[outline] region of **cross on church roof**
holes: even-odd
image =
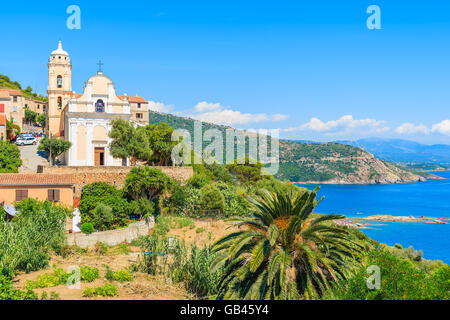
[[[99,72],[102,72],[102,66],[105,64],[103,63],[102,63],[101,59],[97,64],[99,67]]]

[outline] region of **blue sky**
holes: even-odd
[[[99,58],[105,63],[104,72],[114,80],[118,93],[139,94],[152,101],[153,108],[205,120],[224,123],[240,128],[281,128],[281,136],[294,139],[324,140],[353,139],[373,136],[408,139],[428,143],[450,143],[450,3],[446,1],[312,1],[168,1],[131,1],[127,4],[115,1],[61,1],[34,1],[4,2],[0,14],[0,25],[3,31],[0,54],[0,72],[43,93],[47,85],[47,59],[61,37],[65,49],[70,53],[73,66],[73,90],[81,93],[84,81],[96,71]],[[81,30],[66,29],[67,7],[73,3],[81,8]],[[381,30],[369,30],[366,25],[368,6],[375,4],[381,8]]]

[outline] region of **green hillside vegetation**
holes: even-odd
[[[28,85],[24,90],[22,87],[20,83],[16,81],[12,81],[8,76],[0,74],[0,89],[8,89],[17,90],[21,91],[24,97],[44,102],[48,102],[48,97],[35,93],[32,88]]]

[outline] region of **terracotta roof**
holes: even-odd
[[[0,91],[0,98],[5,98],[9,99],[10,97],[9,92],[5,91]]]
[[[72,174],[16,174],[0,174],[0,186],[16,186],[39,185],[73,185]]]
[[[127,100],[130,102],[137,103],[147,103],[147,102],[144,98],[137,96],[127,96]],[[119,99],[124,100],[125,100],[125,96],[118,96]]]
[[[21,97],[22,93],[20,90],[4,89],[0,89],[0,92],[7,92],[11,95],[20,95]]]
[[[72,94],[72,98],[75,97],[77,99],[83,96],[81,95],[83,94]]]
[[[0,115],[0,126],[6,126],[6,115]]]

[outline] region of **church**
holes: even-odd
[[[64,156],[63,162],[68,166],[123,166],[122,160],[113,158],[109,150],[111,142],[109,135],[111,128],[110,124],[111,120],[119,118],[132,121],[137,125],[147,125],[149,121],[148,101],[138,96],[117,95],[113,81],[101,71],[101,62],[99,71],[85,82],[83,94],[77,94],[72,91],[71,82],[72,65],[69,54],[63,50],[61,40],[56,50],[51,53],[48,65],[48,94],[49,102],[47,114],[47,131],[49,136],[63,138],[71,142],[72,146]]]

